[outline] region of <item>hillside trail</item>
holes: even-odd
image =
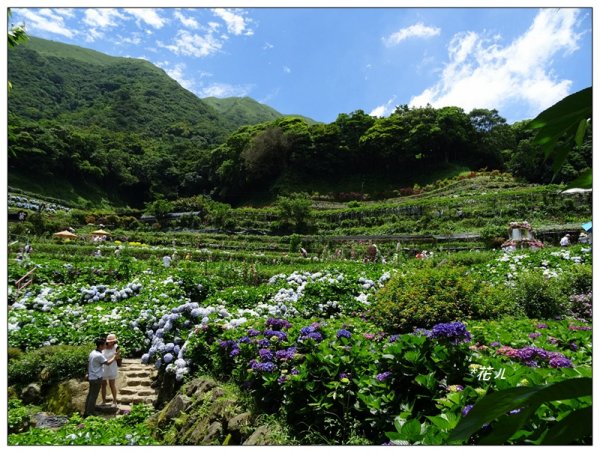
[[[121,413],[125,413],[130,410],[133,404],[143,403],[153,405],[157,399],[157,391],[151,385],[157,373],[155,366],[142,364],[140,358],[129,358],[122,361],[122,365],[119,369],[119,375],[117,379],[117,406],[112,406],[113,401],[109,386],[107,389],[107,399],[108,405],[102,405],[100,396],[97,404],[96,409],[100,416],[112,416]]]

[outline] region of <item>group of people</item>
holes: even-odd
[[[570,234],[567,234],[561,238],[560,241],[560,246],[564,247],[567,246],[571,245],[571,238]],[[589,239],[587,234],[583,232],[581,232],[579,236],[578,241],[580,244],[587,244],[589,243]]]
[[[95,340],[96,347],[90,354],[88,360],[88,374],[89,388],[84,411],[84,416],[92,415],[95,411],[97,398],[100,393],[102,394],[102,405],[107,405],[107,387],[110,387],[112,398],[112,405],[117,407],[117,393],[116,380],[118,376],[118,367],[121,361],[121,356],[117,342],[117,338],[115,334],[110,334],[105,338],[99,338]]]

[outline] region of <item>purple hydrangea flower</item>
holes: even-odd
[[[459,322],[454,322],[452,323],[442,323],[435,325],[432,329],[431,334],[431,338],[439,339],[448,340],[453,344],[457,344],[461,342],[468,342],[471,340],[471,336],[466,327],[463,323]]]
[[[411,334],[416,335],[424,336],[428,337],[428,338],[432,336],[432,331],[430,330],[424,329],[422,328],[418,328],[414,330],[415,331]]]
[[[489,344],[491,345],[489,346],[494,347],[498,347],[502,344],[496,341]]]
[[[568,359],[560,354],[556,354],[556,355],[552,357],[549,361],[549,366],[553,368],[569,368],[573,367],[573,363]]]
[[[394,334],[396,335],[391,335],[389,338],[389,342],[392,343],[397,341],[400,336],[399,334]]]
[[[387,371],[377,375],[376,378],[378,381],[382,382],[389,378],[392,374],[392,372],[388,371]]]
[[[251,342],[249,336],[243,336],[237,341],[240,343],[247,344]]]
[[[280,384],[282,384],[289,378],[285,375],[281,375],[277,380],[277,382]]]
[[[258,341],[257,344],[259,347],[264,348],[268,347],[270,344],[270,340],[265,338]]]
[[[339,379],[348,379],[350,378],[350,374],[349,373],[341,372],[343,373],[339,373]]]
[[[288,329],[291,325],[287,320],[283,319],[269,318],[266,323],[266,327],[270,327],[274,330]]]
[[[462,412],[461,412],[463,416],[465,416],[472,410],[473,406],[474,405],[468,404],[470,405],[467,405],[463,408]]]
[[[570,346],[569,344],[571,350],[576,351],[579,349],[577,344],[573,342],[571,344],[570,342]]]
[[[537,338],[542,335],[538,332],[533,332],[533,333],[528,334],[529,338],[533,339]]]
[[[316,341],[319,342],[323,340],[323,337],[321,333],[319,332],[312,332],[305,336],[300,338],[300,340],[307,339],[311,339]]]
[[[341,329],[337,331],[336,336],[338,339],[343,337],[344,338],[351,338],[351,332],[345,329]]]
[[[291,347],[289,348],[284,350],[280,350],[276,351],[275,355],[277,359],[285,361],[285,360],[289,360],[293,358],[296,352],[296,347]]]
[[[260,349],[259,351],[259,355],[262,361],[272,361],[273,359],[273,354],[270,350],[266,349]]]
[[[277,368],[275,364],[271,362],[259,362],[255,360],[251,360],[250,364],[252,369],[258,371],[268,372],[272,372],[277,370]]]
[[[317,330],[312,326],[309,326],[301,328],[300,332],[301,336],[306,336],[311,333],[313,333]]]
[[[240,354],[240,349],[238,348],[234,348],[229,352],[230,357],[234,357]]]
[[[543,323],[539,323],[541,324],[537,324],[537,328],[540,329],[544,329],[548,328],[548,325]]]
[[[264,336],[269,338],[273,337],[277,337],[278,339],[283,341],[287,341],[288,338],[286,333],[282,331],[274,330],[266,330],[265,329]]]
[[[260,335],[261,332],[259,330],[252,328],[251,327],[248,331],[248,336],[251,337],[257,336]]]

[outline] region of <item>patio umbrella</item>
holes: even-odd
[[[54,234],[55,237],[66,238],[75,238],[78,236],[75,234],[70,232],[70,231],[65,230],[63,231],[62,231],[55,233]]]
[[[582,224],[582,228],[587,232],[590,232],[592,229],[592,221]]]
[[[97,235],[110,235],[110,233],[101,229],[99,230],[94,231],[90,234]]]

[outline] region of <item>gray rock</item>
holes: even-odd
[[[34,426],[38,428],[58,428],[68,423],[70,419],[66,416],[59,416],[52,414],[44,412],[36,413],[32,418]]]
[[[191,399],[185,395],[177,394],[168,404],[162,411],[159,417],[158,422],[158,427],[163,428],[169,424],[171,420],[177,417],[188,407],[191,402]]]
[[[242,445],[253,446],[269,445],[268,441],[269,435],[269,431],[267,426],[259,426],[252,434]]]
[[[202,444],[206,445],[215,444],[215,441],[220,444],[219,439],[223,431],[223,428],[220,422],[214,421],[209,427],[206,434],[202,440]]]
[[[233,432],[240,432],[250,425],[251,425],[252,414],[249,412],[246,412],[239,414],[232,418],[228,421],[227,426],[228,431]]]
[[[36,383],[31,383],[24,388],[21,393],[21,398],[25,404],[36,404],[40,403],[42,399],[41,390],[41,386]]]

